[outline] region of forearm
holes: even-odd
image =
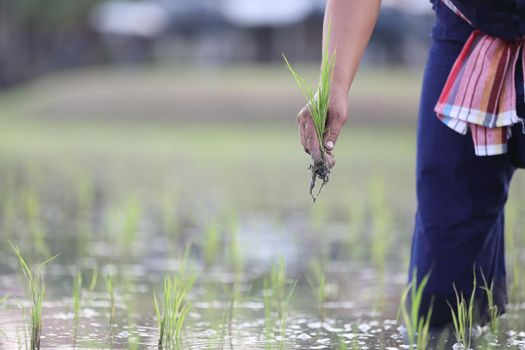
[[[347,95],[359,65],[362,56],[367,46],[378,16],[381,0],[328,0],[326,6],[324,26],[324,35],[325,41],[328,30],[328,24],[330,21],[330,33],[329,52],[331,53],[336,49],[336,57],[332,87],[332,94],[343,95]]]

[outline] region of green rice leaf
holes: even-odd
[[[284,61],[286,66],[292,75],[298,86],[306,99],[309,111],[314,125],[321,149],[324,154],[324,144],[323,140],[327,131],[326,126],[327,117],[328,113],[331,84],[333,80],[333,74],[335,66],[335,62],[336,54],[335,50],[331,55],[329,52],[329,46],[331,27],[329,23],[325,40],[325,44],[321,66],[319,82],[315,91],[308,84],[294,69],[285,55],[283,54]]]

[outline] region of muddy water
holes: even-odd
[[[190,296],[192,307],[185,330],[182,347],[190,349],[208,349],[231,348],[239,349],[296,348],[329,349],[338,347],[341,341],[358,345],[362,348],[399,347],[403,342],[393,310],[381,311],[381,304],[391,304],[395,302],[399,281],[388,281],[391,288],[383,293],[384,300],[370,297],[373,289],[377,288],[373,274],[365,272],[330,273],[330,279],[336,283],[328,287],[334,289],[345,286],[349,289],[337,294],[352,297],[351,301],[333,297],[323,305],[325,314],[324,319],[320,318],[314,304],[309,286],[300,281],[290,308],[285,333],[277,327],[269,333],[265,328],[264,305],[262,301],[258,272],[241,281],[241,297],[236,301],[231,324],[225,321],[225,315],[230,307],[230,302],[223,288],[233,276],[218,272],[202,273]],[[97,349],[156,348],[158,332],[152,304],[152,290],[160,283],[161,275],[155,265],[148,271],[141,271],[133,276],[118,275],[116,279],[127,278],[134,280],[117,283],[116,302],[116,319],[110,324],[110,298],[108,293],[83,291],[82,308],[77,327],[75,323],[71,297],[67,295],[69,281],[66,275],[48,273],[47,283],[49,287],[48,300],[44,306],[44,335],[41,343],[45,349],[67,348],[71,347]],[[13,298],[1,308],[0,315],[2,321],[2,348],[8,349],[14,347],[23,339],[24,325],[21,308],[14,292]],[[8,285],[18,285],[18,276],[5,276],[3,282]],[[143,269],[135,266],[125,266],[125,270]]]
[[[181,267],[185,248],[191,246],[186,268],[197,278],[188,296],[191,310],[185,323],[180,348],[188,349],[339,349],[342,342],[350,349],[406,349],[406,339],[397,315],[401,291],[405,284],[411,227],[411,211],[386,204],[388,194],[371,193],[369,202],[348,202],[349,196],[324,193],[331,201],[320,200],[315,206],[298,206],[285,195],[282,201],[261,200],[262,192],[275,187],[259,180],[254,184],[230,184],[231,199],[224,199],[212,188],[166,188],[163,181],[126,182],[123,173],[79,176],[48,169],[46,173],[19,174],[1,177],[4,190],[0,194],[2,240],[0,247],[0,297],[9,296],[0,306],[0,349],[18,349],[27,341],[27,290],[16,259],[6,242],[11,241],[19,246],[27,259],[35,264],[51,255],[60,254],[45,268],[46,292],[43,314],[42,349],[156,349],[159,335],[152,294],[160,294],[164,276],[176,274]],[[516,293],[506,315],[502,318],[501,333],[492,338],[486,330],[476,330],[476,348],[525,349],[525,305],[521,294]],[[281,328],[276,313],[266,315],[264,301],[264,280],[281,259],[285,261],[288,291],[297,283],[287,308],[285,328]],[[314,263],[320,264],[326,277],[325,301],[320,305],[308,280]],[[79,270],[83,277],[81,309],[77,320],[73,308],[73,278]],[[433,348],[453,349],[454,339],[437,333],[433,335]],[[509,263],[521,264],[522,240],[517,236],[509,256]],[[112,279],[114,304],[107,287],[108,279]],[[89,286],[95,270],[98,276],[96,285]],[[232,304],[233,289],[236,296]]]
[[[351,349],[404,349],[406,342],[402,327],[396,319],[399,295],[405,281],[405,276],[401,261],[393,262],[382,275],[370,262],[346,258],[334,248],[341,244],[337,235],[332,236],[333,242],[303,237],[299,239],[292,234],[294,226],[263,219],[258,216],[239,221],[237,235],[242,257],[242,272],[234,274],[226,257],[227,241],[213,265],[206,267],[202,258],[202,248],[196,244],[192,248],[188,265],[198,279],[189,296],[192,308],[185,326],[181,349],[335,349],[343,342]],[[193,231],[188,225],[188,236],[182,234],[173,241],[161,232],[140,230],[131,242],[125,243],[117,240],[84,238],[80,242],[87,247],[85,256],[78,258],[79,242],[64,233],[45,240],[50,250],[58,251],[62,254],[46,268],[47,295],[44,310],[42,349],[157,349],[158,333],[152,297],[154,291],[159,292],[164,274],[174,273],[180,265],[182,239],[188,240]],[[22,314],[28,305],[25,300],[24,285],[13,257],[7,249],[2,254],[1,294],[12,296],[0,306],[0,349],[17,349],[25,339],[26,323]],[[281,256],[285,258],[289,281],[299,280],[290,303],[285,332],[276,326],[268,332],[263,303],[262,280]],[[507,348],[522,349],[525,345],[525,332],[515,327],[523,324],[525,305],[514,305],[503,319],[505,330],[496,340],[480,336],[480,342],[494,344],[492,348]],[[323,256],[327,282],[325,289],[328,295],[322,306],[325,317],[321,318],[312,289],[306,281],[310,260],[307,256]],[[71,287],[74,272],[81,268],[84,278],[80,316],[75,322]],[[111,297],[105,289],[104,275],[113,275],[115,315],[111,317]],[[232,285],[236,279],[239,293],[229,321]],[[96,287],[90,292],[88,286],[95,267],[100,275]],[[25,251],[38,250],[29,241],[16,240]],[[442,334],[435,334],[433,342],[438,343]],[[449,348],[453,342],[450,338],[443,346]],[[153,226],[142,221],[143,228]],[[34,253],[33,259],[37,259],[40,253]]]
[[[287,347],[329,349],[337,346],[341,340],[374,348],[379,344],[399,346],[402,342],[395,319],[396,301],[404,280],[404,274],[394,275],[381,284],[374,269],[355,265],[343,260],[327,260],[325,269],[329,281],[326,287],[328,297],[323,306],[325,314],[324,319],[320,318],[312,291],[304,276],[309,261],[303,257],[314,252],[314,244],[281,239],[287,229],[255,224],[258,220],[239,224],[238,238],[243,249],[243,270],[237,279],[239,296],[234,305],[231,323],[224,320],[231,306],[231,289],[236,277],[225,263],[218,262],[213,266],[206,268],[200,259],[198,246],[194,247],[190,256],[189,265],[197,277],[197,281],[189,297],[192,307],[184,332],[183,348],[202,349],[232,348],[247,349]],[[155,290],[159,292],[164,274],[175,272],[181,262],[172,251],[175,246],[159,234],[152,237],[146,234],[147,240],[138,239],[134,244],[141,247],[140,254],[127,255],[115,248],[115,241],[84,241],[94,252],[72,264],[67,263],[71,253],[66,251],[46,268],[47,297],[44,308],[43,348],[54,349],[75,347],[100,349],[111,348],[156,348],[158,335],[152,296]],[[1,292],[12,296],[0,307],[1,348],[9,349],[15,347],[24,339],[25,325],[23,311],[28,305],[24,300],[24,282],[17,270],[16,262],[6,250],[2,255],[6,263],[2,265]],[[283,334],[278,327],[268,334],[262,297],[262,280],[280,256],[286,258],[288,279],[298,281],[290,306],[286,330]],[[75,322],[71,287],[74,271],[83,265],[84,285],[79,321]],[[103,285],[105,273],[112,273],[114,282],[116,315],[113,321],[110,315],[110,296]],[[100,277],[94,291],[87,290],[95,265],[100,272]],[[66,237],[62,237],[73,252],[78,248]],[[27,251],[31,251],[29,242],[17,241]],[[49,241],[50,245],[58,247],[58,242]]]

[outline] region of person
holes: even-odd
[[[523,88],[523,38],[525,34],[525,0],[431,0],[437,18],[431,33],[431,44],[423,78],[417,128],[416,181],[417,204],[409,271],[409,282],[415,272],[418,283],[428,274],[429,279],[424,291],[420,313],[425,316],[432,307],[431,327],[441,327],[451,324],[451,307],[456,306],[456,292],[467,299],[474,291],[477,319],[480,323],[488,320],[487,299],[482,288],[485,280],[489,286],[493,283],[494,302],[500,314],[504,312],[507,299],[504,251],[504,206],[508,196],[509,184],[515,170],[525,166],[525,137],[522,130],[525,107]],[[330,40],[327,54],[337,51],[327,119],[327,133],[323,139],[330,167],[335,165],[334,151],[341,130],[349,115],[348,93],[378,16],[381,0],[327,0],[324,25],[325,38],[330,23]],[[303,147],[315,161],[320,161],[322,155],[307,106],[299,112],[297,119]]]

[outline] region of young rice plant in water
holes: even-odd
[[[326,298],[326,275],[324,271],[324,267],[322,262],[318,260],[314,260],[310,265],[310,272],[306,275],[306,279],[315,297],[318,311],[320,317],[323,322],[324,320],[324,305]]]
[[[105,283],[106,291],[109,297],[109,329],[111,330],[113,326],[113,324],[115,320],[116,315],[115,294],[114,287],[113,272],[108,269],[106,272],[106,279]]]
[[[322,159],[310,166],[312,173],[312,178],[310,186],[310,193],[314,201],[315,201],[323,186],[328,182],[330,171],[326,159],[326,152],[323,141],[326,133],[330,131],[326,129],[326,123],[328,111],[331,83],[333,78],[333,74],[335,63],[335,50],[331,55],[329,52],[330,30],[330,24],[325,40],[325,46],[323,55],[319,82],[316,90],[312,89],[308,84],[293,68],[284,54],[283,55],[285,63],[305,97],[307,101],[308,110],[312,118],[321,150]],[[313,191],[314,189],[318,177],[322,182],[318,193],[314,195]]]
[[[182,338],[182,329],[186,318],[190,310],[190,305],[188,302],[187,297],[192,287],[195,280],[194,275],[187,275],[185,268],[190,249],[187,246],[179,271],[171,278],[165,275],[163,287],[163,296],[159,300],[154,292],[154,302],[155,310],[158,322],[159,332],[158,349],[166,349],[177,348],[181,346]]]
[[[234,280],[234,282],[230,285],[224,285],[224,294],[229,296],[229,301],[227,306],[224,311],[223,322],[222,321],[220,340],[221,338],[221,349],[225,348],[224,347],[224,342],[227,332],[231,343],[233,336],[233,321],[236,303],[240,300],[241,296],[241,291],[238,284],[238,280]]]
[[[81,305],[82,293],[82,275],[80,271],[78,271],[74,279],[73,284],[73,305],[74,317],[75,327],[77,326],[80,318]]]
[[[274,316],[276,315],[279,323],[279,348],[285,347],[285,340],[287,324],[288,310],[289,303],[295,289],[297,282],[296,280],[289,288],[288,286],[290,282],[286,275],[286,270],[284,258],[280,258],[278,265],[274,266],[271,271],[270,276],[265,278],[263,282],[264,286],[263,291],[263,297],[265,316],[265,332],[270,339],[275,325]]]
[[[219,230],[216,223],[212,223],[207,227],[205,235],[205,240],[203,246],[203,252],[205,264],[206,268],[211,268],[216,261],[220,249],[221,241],[220,243],[221,236],[220,238]]]
[[[81,271],[77,271],[77,273],[73,281],[73,310],[74,314],[73,335],[73,339],[74,343],[73,346],[76,347],[76,343],[79,323],[80,321],[80,315],[82,304],[82,275]]]
[[[30,332],[30,350],[36,350],[40,349],[40,344],[42,325],[42,307],[45,294],[45,285],[43,271],[45,265],[57,256],[53,257],[41,263],[36,271],[31,271],[31,270],[22,255],[18,247],[14,245],[10,242],[11,247],[18,259],[22,271],[28,285],[28,289],[30,296],[30,326],[29,324]]]
[[[432,313],[432,308],[430,308],[426,316],[420,316],[422,299],[424,290],[428,282],[429,274],[424,277],[419,285],[417,283],[417,273],[414,269],[412,281],[404,290],[402,294],[400,306],[400,313],[406,328],[409,345],[409,349],[415,349],[422,350],[427,348],[429,339],[430,321]]]
[[[499,313],[497,305],[495,305],[494,300],[494,282],[492,281],[489,285],[483,273],[482,275],[483,281],[483,285],[481,288],[485,293],[487,300],[488,306],[487,304],[488,310],[488,317],[489,327],[492,334],[495,335],[499,332],[499,319],[498,317]]]
[[[476,291],[476,277],[474,274],[472,292],[468,301],[464,298],[463,294],[458,292],[455,286],[454,287],[456,298],[456,304],[457,308],[455,309],[449,304],[451,311],[454,331],[457,342],[468,350],[471,344],[471,338],[473,326],[475,293]]]
[[[171,280],[169,276],[165,276],[164,280],[163,297],[158,301],[154,293],[154,302],[159,328],[159,335],[158,348],[161,349],[165,348],[170,349],[180,343],[182,332],[182,328],[185,320],[190,310],[190,306],[187,302],[187,295],[193,284],[189,282],[184,285],[181,280],[175,277]]]

